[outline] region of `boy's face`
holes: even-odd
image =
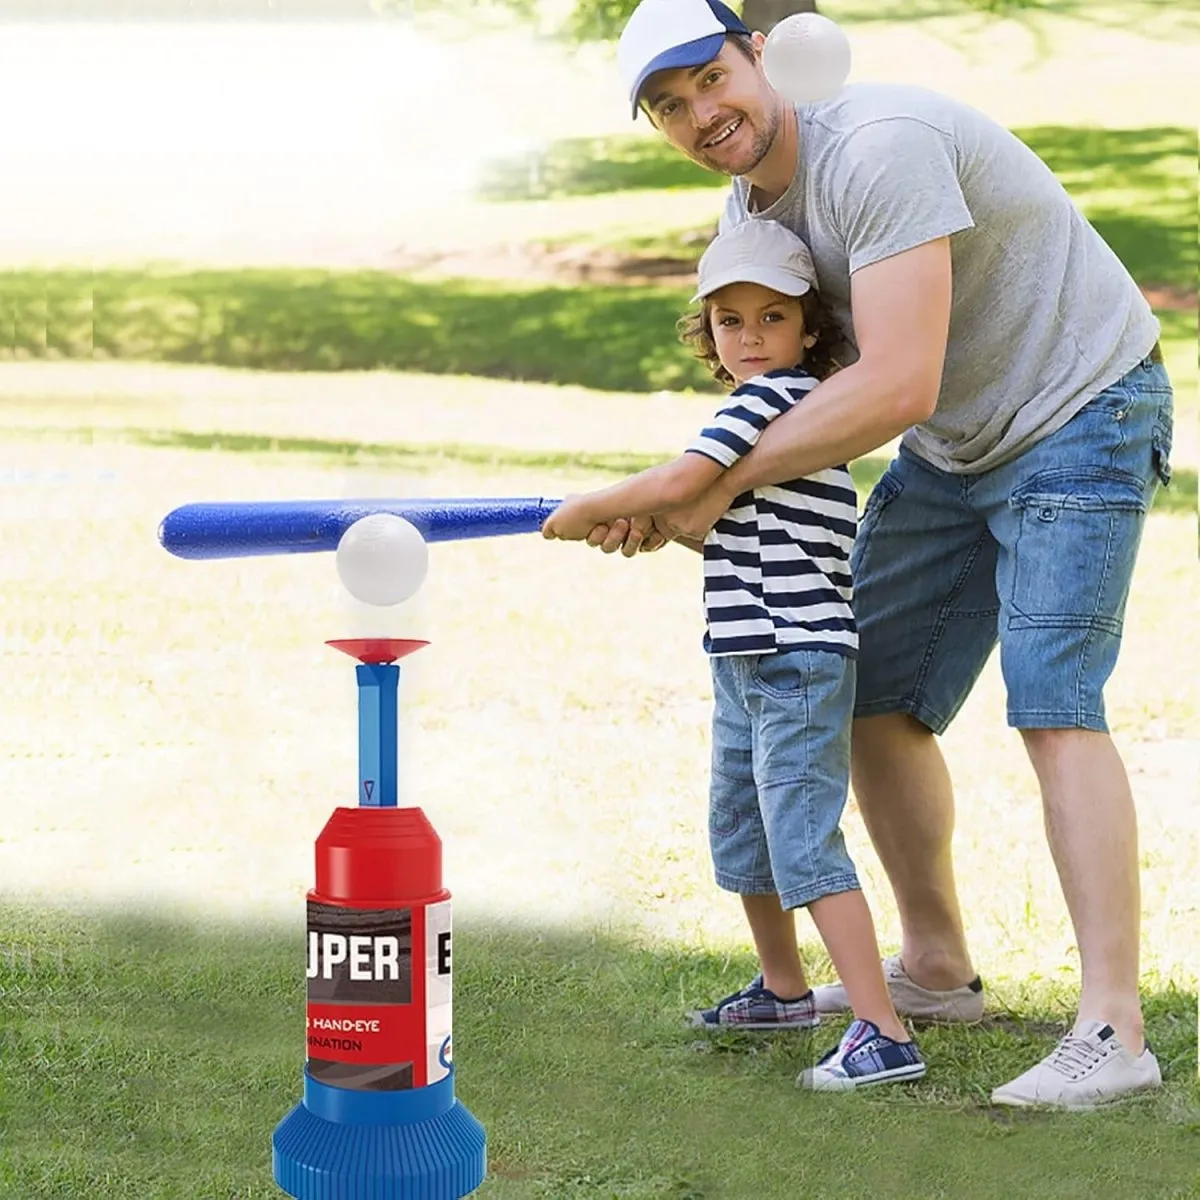
[[[800,298],[786,296],[756,283],[735,283],[720,289],[710,297],[710,317],[713,341],[721,363],[739,385],[749,379],[773,370],[791,368],[802,362],[807,349],[815,343],[816,338],[806,333]]]
[[[727,40],[717,58],[701,67],[658,72],[648,79],[642,91],[642,102],[654,124],[679,151],[706,169],[729,176],[748,174],[759,164],[771,148],[781,120],[779,99],[768,85],[757,58],[753,63],[738,47]],[[755,35],[756,54],[760,51],[761,35]]]

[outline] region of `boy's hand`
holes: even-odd
[[[546,520],[542,527],[542,536],[548,540],[582,541],[586,539],[596,525],[594,517],[587,512],[586,498],[579,495],[567,496],[563,501]]]

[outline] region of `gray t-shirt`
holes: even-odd
[[[798,107],[799,145],[797,172],[786,194],[767,210],[748,212],[748,182],[736,177],[721,223],[722,229],[751,217],[775,218],[807,241],[813,254],[822,297],[848,341],[843,363],[856,359],[850,308],[850,276],[861,268],[941,236],[951,235],[953,298],[945,367],[936,411],[928,421],[907,431],[904,444],[932,465],[956,473],[979,473],[1011,460],[1065,424],[1084,404],[1147,356],[1159,335],[1158,322],[1126,269],[1078,211],[1048,167],[1008,130],[965,104],[921,88],[886,84],[849,85],[830,101]]]

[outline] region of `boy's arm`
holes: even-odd
[[[772,421],[816,384],[809,376],[795,376],[790,382],[763,375],[742,384],[731,394],[729,401],[691,443],[686,453],[670,463],[650,469],[601,491],[571,498],[556,510],[543,526],[544,537],[571,540],[591,539],[598,529],[623,518],[668,515],[674,510],[685,509],[712,492],[715,484],[750,453]],[[730,495],[731,504],[738,493]]]
[[[543,525],[543,534],[547,539],[582,540],[597,526],[608,524],[618,519],[648,516],[691,504],[706,492],[725,470],[724,466],[703,454],[688,451],[673,461],[645,470],[607,488],[567,498]]]
[[[649,516],[691,503],[709,489],[726,470],[723,465],[700,453],[686,452],[673,461],[648,469],[608,487],[582,496],[580,500],[586,502],[588,514],[595,517],[594,525],[622,517]]]

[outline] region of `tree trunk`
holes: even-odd
[[[744,22],[751,30],[767,34],[778,23],[786,17],[797,13],[818,11],[815,0],[745,0],[742,14]]]

